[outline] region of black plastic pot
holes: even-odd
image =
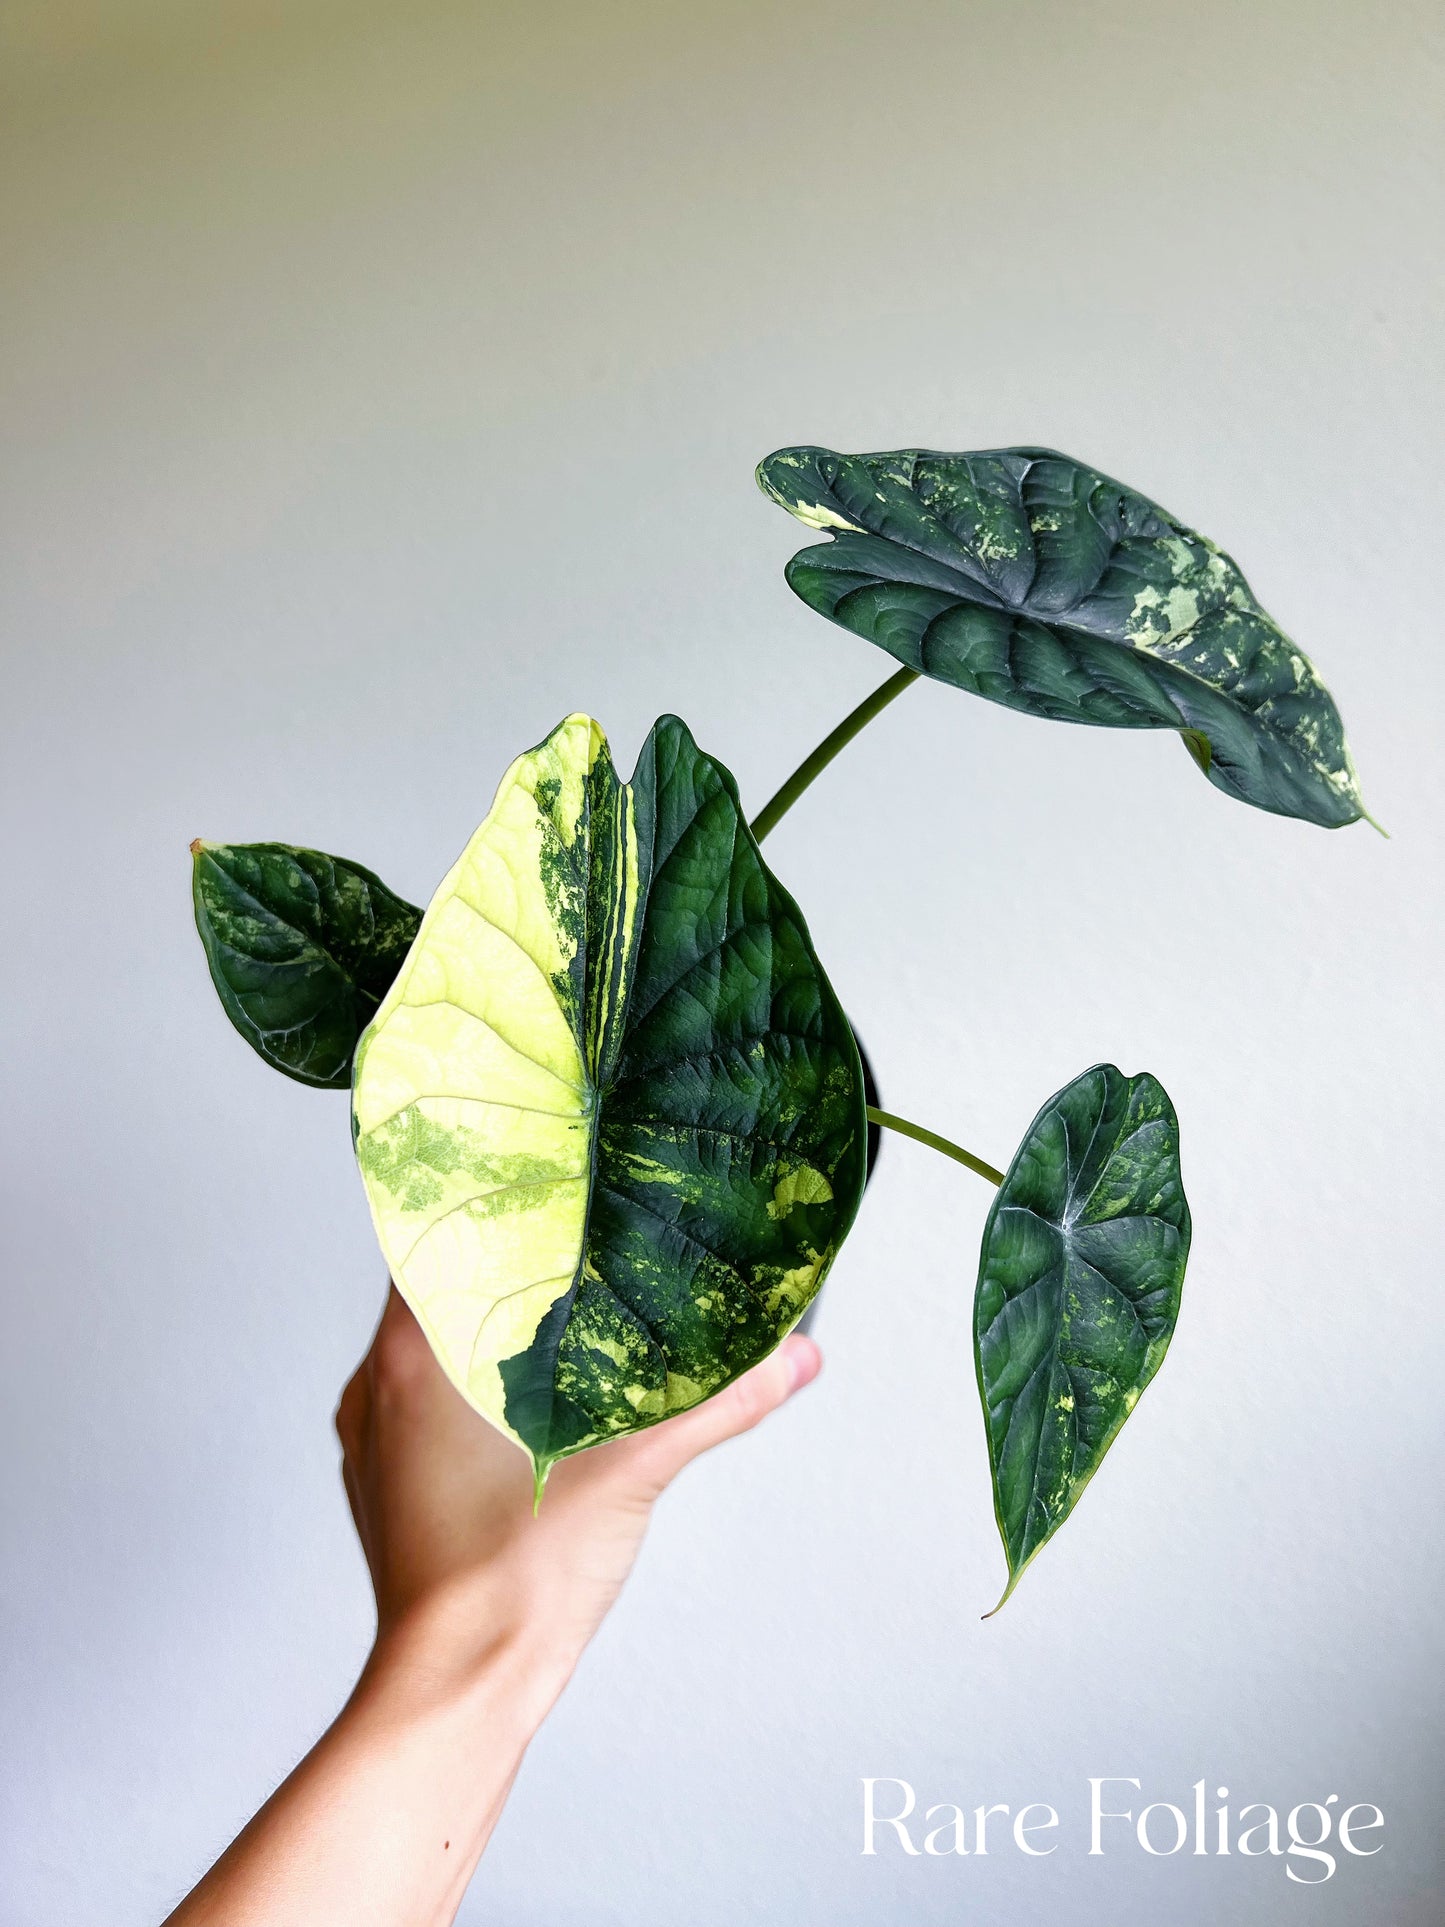
[[[855,1029],[854,1035],[861,1062],[866,1102],[871,1108],[880,1109],[881,1105],[875,1078],[869,1057]],[[865,1180],[865,1190],[872,1177],[881,1145],[882,1131],[879,1125],[869,1119],[867,1126],[867,1142]]]

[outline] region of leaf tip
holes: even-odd
[[[996,1616],[1009,1601],[1022,1575],[1023,1567],[1015,1571],[1011,1570],[1007,1585],[994,1607],[980,1617],[982,1623]]]
[[[189,846],[189,850],[193,857],[199,857],[205,850],[206,846],[204,841],[198,837],[191,840]]]
[[[1194,729],[1184,729],[1180,733],[1186,748],[1201,772],[1209,777],[1213,756],[1213,748],[1209,737],[1202,731]]]
[[[1392,840],[1390,832],[1362,806],[1360,812],[1361,818],[1365,821],[1379,834],[1386,840]]]

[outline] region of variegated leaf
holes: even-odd
[[[996,1515],[1010,1570],[1005,1600],[1028,1565],[1066,1519],[1162,1361],[1175,1328],[1192,1228],[1180,1174],[1178,1125],[1170,1099],[1152,1075],[1124,1076],[1110,1064],[1087,1071],[1048,1101],[1031,1125],[996,1197],[985,1227],[975,1303],[975,1356],[993,1474]]]
[[[317,851],[275,843],[215,845],[193,842],[193,909],[215,987],[231,1023],[266,1062],[299,1082],[320,1088],[349,1089],[355,1045],[391,983],[420,925],[421,912],[395,895],[369,869]]]
[[[757,470],[762,489],[801,521],[833,538],[796,554],[786,578],[804,602],[922,674],[1039,717],[1103,726],[1176,729],[1212,784],[1264,810],[1338,828],[1366,814],[1337,708],[1306,657],[1261,607],[1233,559],[1157,505],[1086,465],[1052,450],[1024,447],[956,454],[913,450],[851,456],[805,445],[776,451]]]
[[[864,1181],[865,1103],[857,1048],[794,903],[764,866],[728,776],[670,716],[653,727],[630,785],[618,781],[599,725],[575,715],[507,772],[490,813],[431,902],[409,957],[358,1048],[354,1096],[356,1147],[377,1230],[393,1274],[453,1382],[479,1411],[531,1453],[540,1482],[557,1458],[689,1408],[758,1361],[794,1325],[816,1292],[852,1220]]]

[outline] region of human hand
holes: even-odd
[[[173,1927],[449,1927],[530,1741],[629,1572],[654,1502],[680,1469],[706,1448],[748,1429],[816,1375],[822,1360],[809,1339],[796,1334],[751,1372],[696,1409],[631,1437],[591,1449],[555,1467],[538,1517],[533,1516],[531,1470],[524,1453],[472,1410],[443,1374],[410,1310],[393,1287],[369,1351],[343,1393],[336,1416],[346,1489],[374,1586],[378,1623],[375,1647],[356,1690],[332,1726],[170,1918]]]
[[[440,1687],[461,1686],[500,1655],[529,1688],[536,1720],[543,1715],[627,1578],[657,1497],[688,1462],[709,1447],[749,1429],[817,1375],[822,1359],[811,1339],[795,1333],[769,1358],[701,1406],[642,1432],[588,1450],[553,1467],[539,1513],[534,1517],[531,1466],[521,1450],[474,1411],[446,1378],[410,1309],[393,1286],[371,1347],[343,1393],[336,1417],[346,1490],[374,1586],[378,1623],[375,1661],[419,1667]]]

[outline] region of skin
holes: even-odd
[[[378,1612],[375,1643],[355,1690],[337,1720],[166,1923],[166,1927],[443,1927],[452,1922],[530,1743],[631,1570],[656,1500],[687,1463],[712,1446],[749,1429],[817,1375],[822,1359],[810,1339],[796,1333],[763,1363],[698,1408],[638,1435],[589,1450],[553,1469],[539,1517],[533,1517],[530,1466],[522,1453],[474,1412],[445,1378],[406,1303],[393,1288],[371,1347],[343,1393],[336,1416],[346,1490],[371,1577]]]

